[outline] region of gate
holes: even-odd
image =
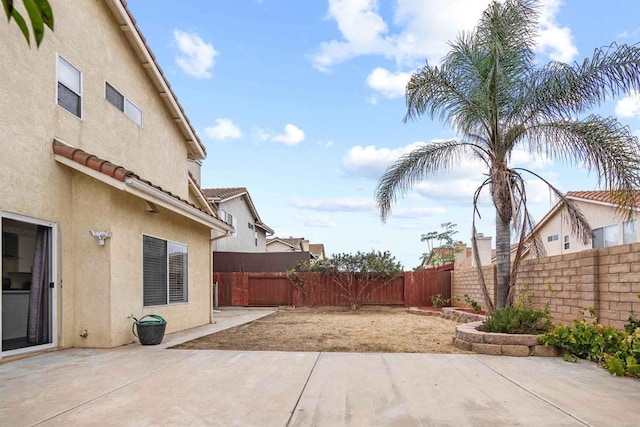
[[[248,284],[248,306],[282,306],[293,305],[293,287],[288,279],[280,277],[258,276],[249,275]]]

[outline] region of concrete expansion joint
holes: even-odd
[[[293,408],[290,412],[290,414],[286,424],[287,427],[290,426],[294,415],[297,409],[301,399],[305,391],[308,384],[321,356],[322,352],[319,352],[314,362],[313,366],[312,366],[303,386],[300,391]]]

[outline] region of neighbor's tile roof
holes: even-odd
[[[217,198],[222,200],[248,192],[246,187],[232,187],[230,188],[213,188],[203,189],[203,192],[207,198]]]
[[[587,200],[591,200],[599,202],[613,204],[617,204],[609,191],[570,191],[566,193],[566,197],[573,197]],[[640,190],[635,191],[636,202],[636,206],[640,207]]]
[[[304,238],[295,238],[291,237],[287,238],[274,237],[274,238],[267,239],[267,244],[271,243],[275,241],[280,241],[295,248],[300,249],[300,246],[301,242],[305,240]]]
[[[124,183],[127,178],[133,178],[146,184],[172,197],[185,204],[197,209],[211,217],[218,219],[207,211],[172,193],[155,184],[150,181],[143,179],[134,172],[104,159],[98,157],[78,148],[70,146],[56,139],[55,138],[52,145],[54,154],[59,155],[80,164],[111,177]]]

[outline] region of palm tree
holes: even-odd
[[[427,65],[413,73],[406,88],[407,111],[404,122],[426,115],[432,119],[438,119],[453,127],[459,137],[446,141],[427,144],[405,155],[387,169],[378,184],[375,194],[382,221],[386,220],[398,195],[404,196],[416,183],[455,166],[463,156],[477,159],[484,165],[486,178],[476,191],[473,203],[474,210],[472,231],[474,238],[478,196],[484,188],[489,188],[496,215],[496,308],[509,305],[510,291],[515,281],[522,245],[515,255],[512,271],[510,247],[512,229],[521,243],[534,224],[526,206],[525,175],[529,174],[544,181],[571,215],[572,230],[586,243],[591,239],[591,229],[575,206],[556,188],[533,171],[509,166],[510,156],[517,146],[535,155],[546,155],[553,161],[580,165],[597,173],[599,187],[610,190],[621,210],[633,206],[635,201],[633,191],[639,184],[640,145],[629,129],[614,118],[588,114],[588,110],[615,96],[640,89],[640,46],[616,45],[596,49],[592,58],[570,65],[558,62],[537,66],[534,50],[538,17],[537,2],[532,0],[507,0],[489,4],[475,30],[459,35],[439,67]],[[489,307],[493,305],[482,280],[482,285]]]

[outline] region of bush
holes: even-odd
[[[437,308],[446,306],[450,301],[449,299],[445,299],[441,294],[435,294],[430,297],[430,301],[431,301],[434,308]]]
[[[571,355],[590,360],[596,361],[613,375],[620,376],[624,375],[640,377],[640,329],[636,329],[630,333],[619,331],[612,327],[606,327],[599,323],[596,318],[589,322],[584,319],[575,320],[572,325],[559,325],[553,331],[546,334],[541,338],[541,342],[546,345],[553,345],[565,350]],[[631,320],[624,330],[630,330],[635,324]]]
[[[546,310],[536,310],[517,307],[507,307],[495,311],[485,319],[483,326],[485,332],[492,332],[512,334],[531,334],[535,335],[544,333],[551,330],[551,318],[549,314]]]

